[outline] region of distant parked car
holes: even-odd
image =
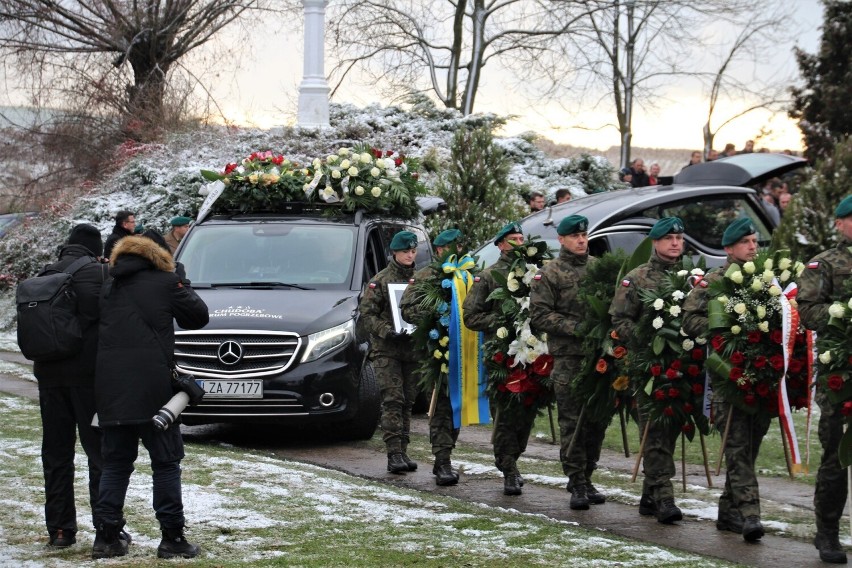
[[[28,219],[33,219],[39,216],[39,212],[25,212],[23,213],[16,213],[0,214],[0,238],[4,237],[10,229],[21,224]]]
[[[524,233],[540,236],[554,251],[559,249],[556,227],[564,217],[574,214],[585,215],[589,220],[589,251],[596,256],[619,249],[631,254],[647,235],[654,223],[663,216],[679,216],[686,226],[685,240],[687,252],[705,257],[708,266],[719,266],[725,262],[726,255],[721,244],[722,234],[729,223],[737,218],[749,217],[755,225],[761,246],[767,246],[775,226],[760,203],[757,191],[748,187],[808,164],[804,159],[780,154],[755,153],[735,156],[688,167],[675,177],[673,184],[620,190],[595,194],[550,207],[530,215],[521,221]],[[499,256],[498,248],[487,242],[477,253],[485,266],[493,264]]]

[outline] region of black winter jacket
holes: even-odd
[[[71,278],[72,287],[77,297],[78,318],[83,332],[83,346],[80,352],[70,358],[46,362],[34,362],[33,371],[40,388],[63,387],[94,387],[96,354],[98,342],[98,327],[100,316],[99,300],[102,285],[108,278],[108,265],[96,261],[93,256],[92,263],[81,267]],[[77,244],[63,246],[60,252],[58,261],[46,267],[46,269],[60,271],[64,270],[80,257],[93,255],[85,246]]]
[[[113,250],[119,240],[127,236],[133,235],[133,232],[124,229],[122,225],[116,224],[111,233],[107,238],[104,245],[104,257],[108,259],[112,256]]]
[[[100,424],[104,426],[145,423],[172,397],[171,369],[174,347],[174,320],[183,329],[199,329],[209,322],[208,308],[201,298],[174,273],[175,265],[171,255],[152,240],[142,236],[127,236],[116,244],[110,260],[112,283],[104,289],[101,305],[101,320],[96,375],[96,406]]]

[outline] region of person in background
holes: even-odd
[[[782,217],[787,209],[788,208],[793,197],[791,193],[786,192],[779,195],[779,207]]]
[[[171,229],[163,236],[173,256],[179,244],[190,228],[191,220],[189,217],[181,216],[174,216],[169,222]]]
[[[743,150],[742,150],[738,153],[743,154],[753,153],[754,151],[754,141],[752,140],[747,140],[745,143]]]
[[[649,183],[647,184],[653,186],[655,185],[659,185],[659,176],[661,169],[659,163],[652,163],[649,168],[648,177]]]
[[[530,208],[530,212],[533,213],[543,210],[545,206],[545,199],[543,194],[536,191],[530,192],[528,203]]]
[[[556,204],[564,203],[569,201],[572,196],[570,190],[566,188],[561,188],[556,190],[555,194]]]
[[[828,563],[847,563],[847,555],[839,540],[840,523],[847,498],[847,468],[840,466],[838,452],[846,421],[841,411],[842,404],[832,404],[824,390],[818,387],[815,397],[820,409],[818,434],[823,451],[817,475],[814,499],[814,508],[817,530],[814,541],[821,560]],[[846,303],[849,299],[849,279],[852,272],[852,194],[843,199],[835,210],[835,227],[840,237],[837,245],[817,255],[808,263],[799,280],[799,290],[797,298],[801,320],[805,327],[818,333],[824,331],[830,319],[829,308],[834,302]]]
[[[720,156],[717,150],[711,148],[708,152],[706,161],[708,161],[708,162],[717,160]]]
[[[737,152],[733,143],[727,143],[723,151],[720,155],[720,157],[727,157],[732,156],[737,154]]]
[[[632,188],[632,169],[625,167],[620,170],[618,176],[619,174],[619,180],[631,186]]]
[[[630,184],[634,187],[644,187],[650,185],[648,175],[645,170],[644,161],[640,158],[636,158],[631,163],[630,169],[632,175]]]
[[[91,224],[79,224],[72,228],[65,246],[60,250],[57,262],[47,266],[45,271],[58,272],[66,269],[79,258],[92,257],[91,263],[82,266],[71,276],[71,285],[77,297],[77,315],[83,334],[83,347],[76,355],[60,360],[34,362],[33,373],[38,382],[39,400],[42,422],[42,461],[45,484],[45,517],[50,547],[65,548],[76,543],[77,523],[74,484],[74,465],[77,434],[88,461],[89,489],[90,504],[93,508],[97,501],[102,467],[100,431],[92,427],[92,420],[95,413],[95,365],[100,314],[99,299],[102,284],[108,279],[108,266],[95,260],[104,254],[100,231]],[[93,517],[93,525],[97,527],[97,519]]]
[[[115,217],[115,225],[110,235],[108,236],[104,245],[104,257],[108,259],[111,255],[112,250],[115,245],[120,239],[133,234],[136,226],[136,218],[133,212],[126,210],[120,210]]]
[[[406,330],[396,330],[388,285],[394,283],[408,284],[414,275],[414,266],[418,245],[417,236],[412,232],[403,230],[394,235],[389,246],[393,256],[389,264],[371,279],[360,302],[359,311],[364,327],[370,334],[370,356],[380,390],[382,400],[381,427],[387,454],[387,471],[396,474],[417,470],[417,464],[407,456],[407,449],[410,439],[410,429],[411,415],[418,388],[415,372],[418,365],[418,356],[410,336]]]
[[[118,537],[125,523],[123,512],[129,480],[137,458],[140,439],[149,453],[153,480],[153,506],[163,534],[156,553],[161,558],[194,558],[200,549],[186,540],[180,464],[184,456],[184,445],[178,425],[162,430],[155,428],[151,418],[174,396],[173,380],[174,324],[184,329],[200,329],[209,322],[208,306],[175,271],[175,264],[168,250],[144,235],[123,237],[115,247],[110,261],[112,281],[103,290],[95,379],[95,401],[103,436],[102,448],[103,468],[95,514],[98,523],[92,554],[94,559],[127,555],[128,543]]]
[[[685,168],[702,162],[702,155],[701,151],[693,151],[691,154],[689,163],[683,168]]]

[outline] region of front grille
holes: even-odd
[[[203,399],[196,407],[187,407],[182,415],[189,416],[217,416],[226,417],[251,416],[255,417],[264,416],[276,416],[287,415],[292,416],[307,415],[307,409],[295,396],[281,395],[273,395],[263,399]]]
[[[288,332],[229,330],[201,330],[199,331],[178,331],[175,335],[175,361],[180,371],[202,377],[238,379],[263,377],[281,373],[289,369],[294,363],[302,342],[298,334]],[[241,358],[234,364],[226,364],[220,356],[224,351],[226,360],[235,358],[237,351]]]

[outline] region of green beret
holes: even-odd
[[[191,223],[191,218],[184,216],[175,216],[169,221],[170,225],[175,227],[187,225]]]
[[[499,231],[494,240],[494,244],[497,245],[509,234],[519,234],[523,235],[523,231],[521,225],[516,222],[511,222],[506,225]]]
[[[650,231],[648,236],[652,239],[657,240],[669,234],[680,234],[684,233],[684,225],[682,221],[679,217],[664,217],[657,221]]]
[[[437,247],[439,246],[441,247],[446,246],[452,243],[461,237],[461,231],[457,229],[449,229],[440,233],[433,241],[433,245]]]
[[[390,244],[390,249],[393,251],[397,251],[408,250],[417,248],[417,237],[413,232],[403,230],[395,234]]]
[[[563,236],[577,233],[586,232],[588,229],[588,219],[584,216],[575,214],[566,217],[558,224],[557,231],[558,235]]]
[[[746,236],[753,234],[757,232],[752,220],[748,218],[740,218],[731,223],[726,229],[723,234],[722,241],[722,246],[726,247],[734,244]]]
[[[837,207],[835,211],[835,218],[844,218],[848,216],[852,215],[852,194],[843,199]]]

